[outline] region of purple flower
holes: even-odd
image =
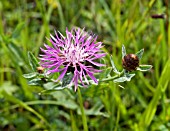
[[[99,49],[102,47],[102,42],[96,42],[97,38],[97,36],[88,34],[88,33],[83,30],[85,29],[76,28],[78,29],[74,28],[69,32],[66,28],[66,37],[65,37],[59,32],[55,32],[55,36],[54,36],[50,34],[51,38],[47,39],[52,43],[53,47],[51,47],[46,44],[44,44],[44,45],[46,49],[40,48],[41,50],[44,54],[40,55],[41,59],[40,57],[41,63],[40,61],[41,66],[48,69],[46,73],[48,75],[56,72],[60,72],[60,75],[56,81],[61,80],[62,80],[66,73],[71,72],[73,73],[73,77],[70,83],[74,83],[75,87],[75,91],[77,90],[78,86],[78,81],[80,81],[83,86],[85,86],[84,82],[89,83],[87,79],[87,75],[96,83],[98,83],[97,79],[94,77],[94,73],[101,72],[101,70],[98,70],[93,67],[96,67],[104,66],[106,65],[102,64],[99,63],[95,61],[105,56],[106,54],[102,52],[103,51]]]

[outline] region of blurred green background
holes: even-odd
[[[103,42],[105,51],[109,54],[105,58],[108,67],[111,66],[109,60],[109,56],[112,55],[118,69],[122,70],[121,61],[121,46],[124,44],[128,53],[134,53],[143,48],[145,51],[141,63],[154,65],[150,72],[137,72],[132,81],[121,84],[125,89],[120,88],[119,85],[112,82],[105,83],[86,89],[81,89],[84,102],[85,112],[87,116],[88,128],[91,131],[154,131],[170,131],[170,85],[169,87],[170,74],[170,0],[152,0],[148,1],[144,0],[56,0],[0,0],[0,130],[5,131],[35,131],[33,130],[56,131],[79,131],[83,130],[82,121],[80,113],[79,100],[76,93],[68,90],[57,91],[49,94],[39,94],[45,87],[35,86],[28,86],[27,81],[22,75],[31,71],[28,61],[27,52],[31,51],[37,58],[39,53],[39,47],[48,42],[45,37],[49,37],[56,29],[65,35],[66,26],[69,30],[75,26],[82,28],[85,27],[87,31],[92,31],[98,35],[98,40]]]

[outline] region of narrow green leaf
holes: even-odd
[[[136,54],[140,61],[140,59],[141,59],[144,52],[144,49],[141,49],[141,50],[136,53]]]
[[[21,66],[24,65],[24,61],[25,59],[23,53],[20,48],[13,43],[9,43],[7,46],[11,54],[10,53],[11,58],[16,64]]]
[[[125,75],[114,80],[115,83],[120,82],[130,81],[133,76],[134,78],[135,74],[125,74]]]
[[[113,70],[116,74],[120,74],[120,73],[117,69],[114,63],[112,56],[110,56],[110,59]]]
[[[23,22],[21,23],[19,23],[16,27],[13,33],[12,34],[12,38],[17,38],[20,34],[25,25],[25,23]]]
[[[77,124],[76,123],[76,119],[74,115],[72,110],[70,110],[70,114],[71,122],[71,126],[73,131],[78,131]]]
[[[48,82],[44,84],[43,83],[43,87],[47,90],[43,90],[43,93],[47,93],[46,94],[50,92],[52,92],[55,91],[53,92],[60,90],[62,90],[66,88],[66,86],[64,87],[62,87],[60,83],[52,82]]]
[[[122,45],[122,57],[123,59],[126,54],[126,49],[124,45]]]
[[[117,85],[123,89],[124,89],[126,88],[121,85]]]
[[[105,69],[100,73],[99,72],[96,76],[95,74],[95,77],[100,79],[101,80],[104,78],[109,77],[112,70],[112,67],[109,67]]]
[[[49,90],[53,89],[53,88],[56,84],[53,82],[48,82],[44,84],[43,83],[43,88],[44,86],[45,90]]]
[[[49,90],[42,90],[39,94],[39,95],[46,94],[50,94],[59,90],[51,89],[47,89]]]
[[[36,72],[37,71],[37,67],[39,67],[40,66],[37,59],[36,58],[31,52],[28,52],[28,56],[30,67],[31,65],[32,70]]]
[[[99,63],[106,65],[106,63],[105,59],[101,58],[100,60],[99,58]],[[105,69],[105,66],[102,66],[98,69],[102,70]]]
[[[50,93],[51,97],[52,95],[55,100],[56,100],[56,104],[60,105],[69,109],[76,109],[78,107],[76,103],[76,99],[74,95],[76,94],[74,92],[73,94],[68,90],[63,90],[61,91],[55,91],[54,93],[54,91]]]
[[[137,70],[142,71],[149,71],[152,67],[152,65],[139,65],[141,66],[137,67]]]
[[[108,18],[111,23],[115,23],[115,18],[114,20],[113,14],[108,5],[107,6],[107,2],[105,0],[101,0],[99,1],[103,7],[105,11],[107,16],[108,16]]]
[[[111,67],[107,67],[109,68],[106,68],[104,72],[105,72],[105,77],[109,76],[111,72],[112,68]]]
[[[29,111],[34,114],[39,118],[45,122],[45,123],[49,125],[49,124],[45,118],[40,114],[32,108],[23,102],[12,95],[9,94],[5,91],[2,92],[2,93],[5,97],[5,99],[19,105]]]
[[[39,74],[37,72],[33,72],[28,74],[23,74],[23,77],[29,79],[29,78],[33,78],[37,76]]]
[[[132,78],[133,76],[134,78],[135,74],[128,74],[130,73],[126,74],[125,75],[127,79],[127,81],[130,81]]]
[[[92,84],[90,85],[86,88],[82,87],[81,90],[82,92],[83,90],[83,95],[91,97],[97,96],[101,96],[99,95],[103,94],[104,89],[105,90],[108,90],[107,86],[108,88],[109,84],[107,83],[103,83],[105,82],[101,83],[103,85],[98,86],[100,85],[97,86]]]
[[[72,99],[69,99],[65,100],[60,100],[56,102],[57,104],[66,108],[74,110],[74,109],[78,108],[78,106],[75,101],[71,100]]]
[[[165,91],[168,86],[168,82],[170,81],[169,73],[170,75],[170,61],[169,59],[166,63],[166,65],[165,65],[160,78],[159,81],[158,86],[157,84],[156,90],[152,99],[147,107],[140,118],[139,126],[141,127],[145,127],[149,126],[153,119],[155,115],[157,108],[160,97]]]
[[[8,94],[13,95],[13,93],[15,93],[19,88],[15,85],[13,85],[11,81],[5,81],[7,82],[3,82],[3,83],[0,87],[0,98],[4,98],[4,96],[2,94],[3,91],[6,91]]]
[[[115,83],[122,82],[123,82],[127,81],[127,77],[123,76],[124,77],[120,77],[114,80]]]
[[[96,102],[94,106],[93,104],[93,107],[89,109],[86,109],[85,112],[86,115],[93,115],[98,116],[109,117],[109,114],[105,112],[100,111],[104,108],[104,106],[101,102],[97,102],[97,104]],[[77,112],[79,113],[77,114],[81,114],[81,113],[79,108]]]
[[[57,90],[62,90],[66,88],[66,86],[64,87],[60,86],[57,84],[53,86],[52,89],[52,90],[59,91]]]
[[[71,99],[65,99],[64,101],[59,99],[59,101],[53,100],[37,100],[24,102],[25,104],[29,106],[34,105],[41,105],[39,104],[46,105],[56,105],[56,106],[60,105],[69,109],[74,110],[78,108],[78,105]],[[19,107],[21,107],[17,104],[12,106],[11,105],[11,109],[15,109]],[[70,100],[71,102],[69,105]]]
[[[41,85],[45,82],[43,80],[39,78],[34,78],[36,79],[33,79],[29,81],[28,80],[28,85]]]
[[[0,34],[0,42],[3,42],[7,44],[11,41],[11,39],[8,35],[4,35],[1,31]]]

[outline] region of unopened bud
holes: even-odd
[[[139,65],[139,61],[138,57],[134,54],[128,54],[125,56],[124,57],[122,60],[122,62],[123,68],[127,70],[128,71],[132,71],[136,70],[136,69]]]

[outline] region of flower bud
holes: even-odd
[[[37,67],[37,72],[41,74],[44,72],[44,68],[40,66],[41,67]]]
[[[134,54],[127,54],[127,55],[123,57],[122,62],[123,68],[127,70],[128,71],[132,71],[136,70],[136,69],[139,65],[139,58]]]

